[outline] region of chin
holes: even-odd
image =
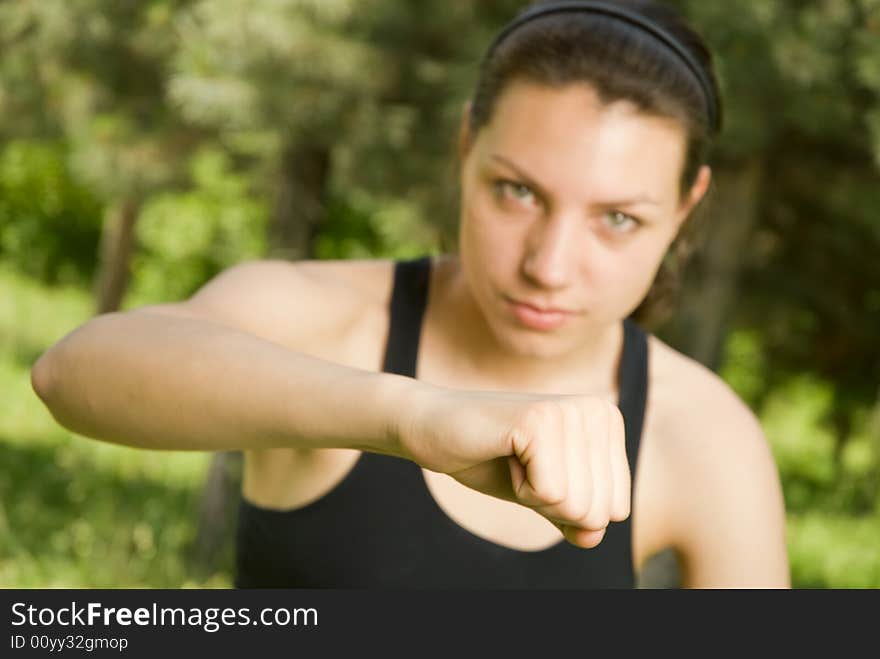
[[[503,322],[500,327],[495,325],[492,329],[497,341],[504,349],[512,354],[525,358],[550,359],[563,356],[571,351],[575,347],[570,332],[540,332],[519,327]]]
[[[549,344],[545,339],[544,341],[522,342],[511,346],[511,350],[520,357],[541,360],[554,360],[564,357],[571,350],[571,346],[564,346],[560,343]]]

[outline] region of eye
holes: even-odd
[[[509,199],[525,205],[535,205],[537,202],[537,198],[534,192],[526,185],[515,181],[507,180],[499,180],[494,182],[494,185],[497,196],[501,199]]]
[[[640,220],[624,213],[617,211],[613,211],[606,214],[605,219],[606,225],[616,232],[621,233],[627,233],[635,230],[642,224]]]

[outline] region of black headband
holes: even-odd
[[[720,128],[719,116],[715,89],[712,82],[693,56],[676,37],[643,15],[610,2],[592,1],[547,3],[529,8],[519,15],[498,34],[485,55],[487,61],[498,46],[509,34],[524,24],[545,15],[567,12],[589,12],[603,14],[629,23],[649,33],[677,54],[686,65],[698,82],[705,98],[707,113],[711,130],[716,133]]]

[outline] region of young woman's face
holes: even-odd
[[[603,106],[590,86],[579,84],[556,89],[527,82],[513,82],[498,99],[491,121],[474,136],[462,135],[462,203],[459,244],[462,268],[474,297],[495,336],[510,349],[522,354],[545,356],[565,354],[590,336],[629,315],[647,294],[663,258],[680,225],[709,183],[706,167],[688,200],[679,199],[679,178],[685,155],[685,133],[677,122],[644,114],[625,102]],[[526,306],[564,311],[560,313],[541,313]]]

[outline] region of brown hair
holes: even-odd
[[[654,0],[618,0],[604,4],[636,14],[672,37],[694,67],[699,67],[698,76],[675,50],[644,28],[606,13],[575,9],[576,2],[572,2],[572,10],[549,12],[519,24],[494,43],[484,59],[471,101],[469,132],[473,136],[491,120],[497,99],[513,80],[524,80],[555,87],[576,83],[590,83],[605,104],[624,99],[635,104],[642,112],[675,119],[684,127],[687,137],[686,156],[679,183],[679,197],[685,197],[696,180],[700,167],[707,161],[715,132],[720,128],[722,112],[719,89],[710,51],[703,40],[673,9]],[[694,222],[688,221],[670,248],[650,290],[633,315],[639,321],[649,325],[659,323],[672,309],[680,283],[682,269],[692,249]],[[564,3],[536,2],[526,12],[546,6]]]

